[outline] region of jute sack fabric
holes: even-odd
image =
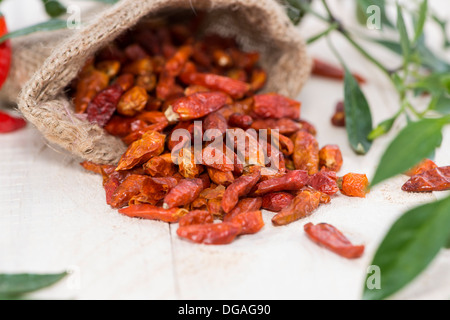
[[[75,78],[87,59],[124,32],[135,26],[144,18],[157,18],[175,13],[205,11],[206,15],[204,31],[217,33],[223,36],[235,37],[244,50],[257,51],[261,53],[261,64],[268,71],[269,77],[266,91],[275,91],[293,97],[297,96],[310,73],[311,62],[306,53],[306,47],[298,31],[289,21],[283,7],[272,0],[123,0],[96,17],[93,21],[57,45],[50,55],[23,88],[18,99],[19,108],[26,118],[40,130],[47,140],[60,146],[77,156],[99,163],[116,163],[126,149],[125,145],[118,139],[106,133],[103,129],[84,120],[74,114],[72,102],[63,92],[65,87]]]

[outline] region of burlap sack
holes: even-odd
[[[63,90],[76,76],[86,59],[124,32],[137,24],[145,17],[157,17],[177,12],[207,11],[206,32],[215,32],[225,36],[235,37],[244,50],[256,50],[262,54],[262,66],[270,73],[266,91],[275,91],[294,97],[299,93],[310,72],[311,63],[306,53],[305,44],[279,4],[272,0],[124,0],[105,11],[82,29],[60,43],[23,88],[18,100],[19,108],[27,119],[37,127],[49,141],[63,147],[72,153],[85,159],[100,163],[116,163],[126,148],[120,140],[107,134],[102,128],[79,119],[73,112],[72,102],[64,95]]]

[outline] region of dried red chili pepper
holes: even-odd
[[[85,161],[79,164],[86,170],[98,174],[103,175],[104,173],[109,174],[113,173],[114,172],[116,167],[112,165],[102,165],[96,164],[92,162],[89,161]]]
[[[177,234],[179,237],[187,239],[193,242],[211,245],[222,245],[231,243],[241,232],[242,228],[239,224],[229,223],[221,223],[217,224],[210,224],[194,225],[181,227],[177,230]]]
[[[150,74],[146,75],[141,75],[136,78],[136,86],[144,88],[147,92],[149,92],[153,91],[156,87],[157,83],[157,79],[155,74]]]
[[[106,198],[106,203],[109,205],[111,205],[113,201],[114,197],[114,195],[116,191],[120,185],[120,182],[118,178],[116,177],[111,177],[105,182],[104,187]]]
[[[420,174],[414,176],[403,185],[402,190],[409,192],[424,192],[443,191],[450,190],[450,166],[445,167],[441,167],[432,169]]]
[[[130,45],[124,49],[124,52],[128,59],[133,61],[138,60],[140,60],[148,57],[148,55],[146,51],[138,44],[132,44]]]
[[[179,151],[179,172],[184,178],[191,179],[198,177],[204,170],[204,167],[196,162],[194,150],[193,149],[189,150],[188,148],[184,148]]]
[[[295,196],[289,193],[283,192],[277,192],[273,193],[271,193],[264,195],[262,199],[262,208],[269,211],[275,212],[279,212],[283,209],[290,205],[295,197]]]
[[[305,131],[299,131],[294,138],[294,153],[293,157],[295,168],[298,170],[307,170],[308,174],[312,175],[318,172],[319,168],[319,146],[317,140],[312,135]]]
[[[117,106],[117,112],[122,115],[127,116],[135,116],[139,112],[143,111],[145,108],[149,97],[146,90],[143,88],[138,86],[134,86],[134,87],[124,93],[121,98]]]
[[[219,109],[229,102],[229,97],[223,93],[219,92],[206,92],[202,93],[197,93],[187,97],[181,98],[173,102],[172,106],[172,110],[176,115],[165,114],[169,120],[177,120],[179,119],[183,121],[190,120],[198,119],[208,115]]]
[[[260,231],[265,225],[263,219],[261,211],[245,211],[247,212],[242,212],[236,215],[230,219],[230,223],[241,225],[242,229],[240,235],[250,234],[254,234]]]
[[[252,189],[257,183],[261,177],[261,171],[260,167],[255,166],[250,168],[249,172],[236,179],[226,190],[223,197],[221,204],[223,209],[225,213],[229,213],[238,203],[240,197],[243,197],[250,193]]]
[[[228,123],[231,127],[240,128],[246,130],[251,127],[253,123],[253,119],[251,116],[243,114],[237,113],[233,113],[229,118]]]
[[[342,178],[338,180],[338,185],[340,189],[342,194],[352,197],[358,197],[365,198],[366,194],[370,192],[369,188],[370,182],[365,174],[361,174],[349,173]]]
[[[214,74],[194,73],[188,73],[184,72],[180,77],[183,82],[190,85],[200,85],[208,88],[212,90],[219,91],[223,92],[230,96],[234,99],[241,99],[244,95],[250,91],[250,85],[241,81],[218,75]]]
[[[223,116],[223,115],[217,112],[216,112],[209,114],[203,121],[204,137],[205,141],[213,141],[214,138],[217,138],[221,135],[225,134],[227,129],[228,129],[228,125],[226,120]]]
[[[267,76],[268,78],[267,72],[261,69],[254,69],[251,76],[251,81],[250,81],[253,92],[256,92],[262,89],[265,85],[267,81]]]
[[[256,195],[264,195],[268,193],[283,191],[295,191],[299,190],[305,186],[309,182],[309,177],[307,172],[302,170],[294,170],[296,171],[291,171],[281,177],[271,179],[258,183],[253,193]]]
[[[111,60],[105,60],[107,61],[103,61],[99,62],[96,66],[96,69],[106,74],[110,79],[116,76],[119,72],[121,67],[121,63],[119,61]]]
[[[233,67],[234,63],[233,60],[229,54],[223,50],[217,49],[218,50],[214,50],[212,55],[213,59],[213,61],[218,67],[225,68],[229,68]]]
[[[339,190],[337,183],[337,177],[336,172],[330,171],[331,172],[324,171],[320,171],[322,172],[317,173],[310,177],[308,184],[310,186],[314,189],[328,195],[332,195],[336,194]]]
[[[7,78],[9,73],[12,59],[12,53],[10,41],[6,40],[0,44],[0,90]],[[5,18],[0,12],[0,37],[8,33],[7,25],[6,24]]]
[[[180,207],[189,204],[197,198],[198,198],[200,194],[203,189],[203,181],[200,179],[184,179],[179,182],[177,186],[172,189],[166,196],[164,199],[164,203],[163,207],[166,209],[170,209],[176,207]]]
[[[152,58],[147,57],[142,59],[133,62],[123,67],[122,73],[128,73],[132,74],[136,76],[143,75],[145,75],[153,73],[153,63],[151,59]]]
[[[252,122],[251,128],[256,130],[269,129],[278,130],[280,134],[286,135],[290,135],[295,133],[302,129],[302,125],[291,119],[284,118],[280,119],[257,119]]]
[[[122,88],[119,84],[114,84],[99,93],[89,104],[86,111],[88,116],[88,121],[98,124],[100,127],[104,127],[109,121],[116,110],[118,103],[122,96],[123,92]]]
[[[213,223],[214,221],[213,216],[208,211],[200,210],[196,210],[190,212],[184,216],[179,220],[179,227],[183,227],[192,225],[209,224]]]
[[[337,145],[328,145],[324,147],[319,151],[319,166],[321,170],[325,170],[330,171],[339,172],[343,164],[343,158],[340,149]]]
[[[284,156],[291,156],[294,152],[294,144],[291,139],[283,135],[271,130],[270,133],[273,142],[274,141],[278,143],[274,145],[276,148],[283,153]]]
[[[207,88],[202,86],[194,85],[188,87],[184,90],[184,94],[185,96],[189,96],[196,93],[208,92],[212,91]]]
[[[20,118],[14,117],[6,113],[0,111],[0,134],[13,132],[21,129],[26,126],[26,122],[24,119]]]
[[[242,213],[249,212],[258,211],[261,209],[262,205],[262,198],[258,197],[256,198],[247,198],[241,199],[233,210],[228,213],[224,215],[223,221],[225,222],[229,222],[236,216]]]
[[[351,259],[355,259],[359,258],[363,255],[365,248],[363,245],[359,246],[355,246],[337,229],[331,225],[327,224],[319,224],[314,226],[312,223],[307,223],[304,227],[305,232],[312,241],[345,258]]]
[[[159,155],[163,152],[165,143],[165,136],[155,131],[148,131],[143,135],[141,139],[131,144],[120,160],[116,171],[124,170],[128,170],[133,168],[138,165],[145,163],[153,157]]]
[[[233,173],[231,172],[224,172],[214,168],[208,167],[207,169],[209,177],[211,178],[212,182],[213,182],[218,185],[228,186],[233,183],[235,179]]]
[[[163,221],[169,223],[177,223],[180,219],[182,217],[188,213],[188,211],[184,209],[177,208],[169,209],[165,209],[150,205],[142,204],[140,205],[133,205],[127,208],[119,210],[119,214],[120,213],[129,217],[135,218],[139,218],[151,220],[158,220]]]
[[[156,205],[161,203],[161,202],[170,191],[177,186],[178,182],[175,178],[171,177],[151,178],[150,177],[144,181],[139,194],[133,197],[129,202],[130,205],[137,204],[147,204]]]
[[[75,109],[76,113],[84,113],[92,100],[98,93],[107,88],[109,81],[109,77],[103,72],[93,69],[81,76],[78,82],[76,90],[76,94],[74,98]]]
[[[342,101],[337,103],[335,113],[332,118],[331,121],[334,126],[339,127],[345,127],[346,125],[346,120],[345,107],[343,102]]]
[[[239,50],[236,48],[231,48],[230,50],[230,54],[237,67],[242,69],[249,70],[250,70],[255,67],[255,66],[258,62],[260,58],[260,54],[257,52],[243,52]]]
[[[319,206],[321,197],[321,193],[317,191],[309,189],[305,189],[298,194],[293,200],[291,204],[283,209],[276,215],[273,217],[272,222],[275,226],[280,226],[289,224],[303,218],[310,216]]]
[[[301,103],[297,101],[293,100],[281,95],[274,93],[270,93],[268,94],[254,95],[254,104],[253,111],[257,116],[257,117],[265,119],[269,118],[274,119],[287,118],[295,120],[299,119],[300,115]]]
[[[314,75],[321,76],[333,79],[342,80],[344,79],[345,75],[345,71],[342,69],[333,65],[323,61],[316,58],[314,59],[313,60],[313,68],[312,72]],[[355,73],[353,75],[360,84],[362,84],[366,83],[366,80],[361,76]]]
[[[309,133],[314,136],[318,135],[317,134],[317,131],[315,127],[309,122],[303,119],[298,120],[298,122],[301,126],[301,130],[305,131]]]
[[[193,53],[193,47],[189,45],[185,45],[185,46],[180,47],[173,57],[167,61],[166,66],[165,64],[165,69],[169,74],[170,76],[175,77],[179,75],[182,71],[186,63],[189,59]]]
[[[121,208],[127,205],[131,199],[139,194],[144,183],[144,181],[149,177],[140,175],[130,175],[118,186],[113,194],[110,199],[110,205],[114,208]]]
[[[416,166],[407,171],[405,174],[410,177],[421,174],[425,172],[439,167],[433,161],[429,159],[426,159],[424,160]]]
[[[165,155],[158,156],[151,158],[148,162],[143,165],[143,169],[144,169],[146,173],[154,177],[173,176],[177,171],[177,170],[172,160],[171,154],[163,154]]]
[[[115,80],[115,84],[116,84],[120,85],[123,91],[127,91],[133,87],[135,83],[135,76],[132,74],[122,74]]]
[[[234,171],[234,159],[229,158],[227,153],[215,147],[213,143],[203,149],[202,154],[202,162],[205,166],[214,168],[220,171],[225,172],[230,172]]]

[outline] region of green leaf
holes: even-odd
[[[1,43],[9,39],[15,38],[31,34],[35,32],[46,31],[50,31],[62,29],[67,28],[67,21],[63,20],[55,19],[51,19],[51,20],[21,29],[11,32],[1,37],[0,38],[0,43]]]
[[[311,4],[312,0],[285,0],[286,5],[287,9],[287,14],[290,19],[294,25],[298,25],[307,12],[306,8],[309,8],[310,4]],[[100,0],[103,1],[105,0]]]
[[[397,115],[393,117],[382,122],[369,134],[368,139],[368,140],[373,141],[378,138],[390,132],[398,116]]]
[[[432,109],[442,114],[450,114],[450,95],[443,94],[438,97]]]
[[[400,36],[400,42],[404,59],[404,63],[406,64],[409,62],[411,53],[411,45],[408,33],[405,22],[403,16],[403,12],[401,6],[397,4],[397,28],[399,32]]]
[[[419,8],[419,17],[415,27],[415,37],[412,43],[416,43],[423,34],[424,27],[426,22],[428,11],[428,0],[423,0]]]
[[[65,272],[64,273],[54,274],[0,274],[0,296],[7,297],[13,297],[36,291],[50,286],[58,282],[68,275]]]
[[[346,127],[349,141],[354,151],[358,154],[365,154],[370,150],[372,143],[368,138],[368,136],[371,132],[373,128],[372,125],[372,117],[368,102],[358,83],[347,67],[344,82],[344,93],[345,98],[344,101],[346,113]]]
[[[450,235],[447,240],[447,242],[445,246],[446,249],[450,249]]]
[[[450,72],[450,64],[436,56],[428,47],[426,44],[425,37],[423,34],[419,39],[416,45],[416,50],[421,60],[422,65],[427,68],[434,72],[440,72],[444,73],[446,72]]]
[[[370,16],[369,17],[370,11],[368,14],[368,9],[369,7],[374,5],[380,8],[381,12],[381,21],[383,26],[386,26],[392,29],[394,28],[394,26],[390,20],[388,18],[386,12],[386,5],[385,0],[357,0],[358,9],[360,17],[358,17],[358,21],[362,24],[366,24],[367,20]]]
[[[47,13],[50,17],[54,18],[58,17],[67,13],[67,10],[59,1],[55,0],[42,0],[43,4],[44,2],[45,9]]]
[[[448,211],[450,206],[450,196],[444,200],[425,205],[414,209],[404,214],[392,227],[380,245],[371,264],[379,267],[381,272],[381,290],[370,290],[365,286],[363,298],[367,300],[379,300],[387,298],[391,296],[409,283],[419,275],[430,263],[445,245],[449,237],[450,219],[450,215]]]
[[[435,149],[441,145],[442,141],[442,129],[445,124],[445,119],[442,118],[438,119],[426,119],[408,124],[397,136],[391,143],[382,157],[372,182],[372,186],[376,185],[383,181],[402,173],[406,171],[417,164],[432,153]]]

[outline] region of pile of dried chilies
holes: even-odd
[[[354,197],[365,197],[370,183],[365,175],[351,173],[339,178],[337,174],[343,163],[341,152],[336,145],[327,145],[320,149],[315,136],[317,130],[309,123],[300,119],[301,103],[275,93],[257,94],[265,85],[267,74],[258,66],[259,54],[240,51],[234,40],[211,35],[200,38],[195,37],[195,27],[189,24],[155,25],[144,24],[118,39],[89,61],[69,88],[73,96],[76,112],[85,115],[88,120],[101,126],[110,134],[121,138],[129,147],[116,166],[84,162],[82,167],[103,176],[107,203],[129,217],[160,220],[170,223],[179,223],[178,235],[194,242],[208,244],[228,244],[240,235],[257,233],[264,225],[261,210],[265,209],[276,213],[272,219],[274,225],[281,226],[309,216],[322,204],[327,204],[337,192]],[[353,246],[338,229],[326,224],[314,225],[308,224],[304,229],[312,240],[347,258],[356,258],[362,255],[365,246]],[[261,139],[261,132],[266,133],[268,140]],[[194,146],[200,140],[200,153]]]

